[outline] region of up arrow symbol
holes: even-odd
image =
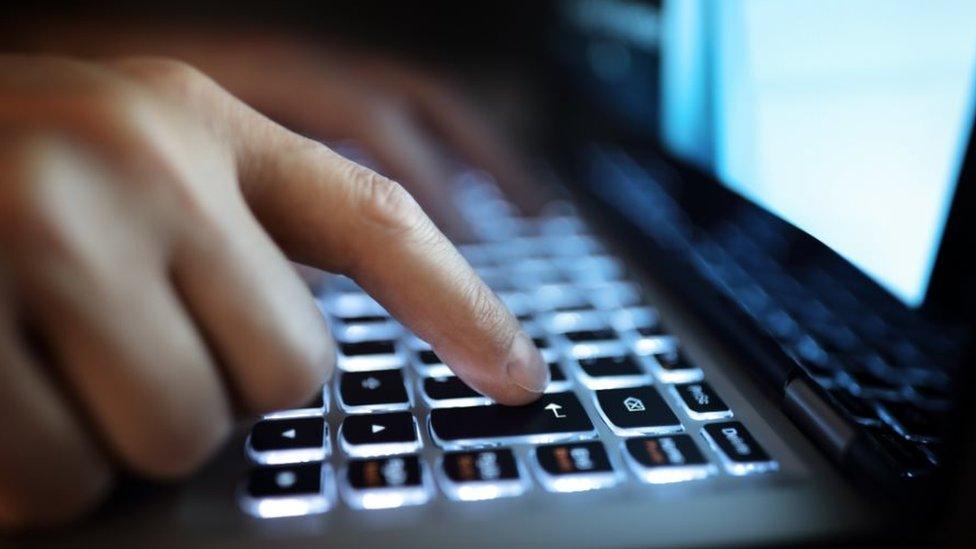
[[[549,403],[544,409],[551,411],[556,418],[563,418],[567,416],[561,413],[562,406],[558,404],[554,403]]]

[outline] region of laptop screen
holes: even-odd
[[[917,307],[924,299],[973,120],[974,86],[976,79],[976,3],[971,0],[916,2],[825,0],[790,2],[775,0],[712,1],[706,0],[669,0],[664,3],[662,37],[662,130],[665,147],[715,174],[723,183],[828,245],[908,305]]]

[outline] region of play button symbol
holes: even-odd
[[[371,432],[374,434],[384,431],[386,428],[385,426],[376,424],[371,424]]]
[[[295,439],[297,434],[295,429],[294,428],[281,432],[281,436],[290,439]]]

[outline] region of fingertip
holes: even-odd
[[[519,332],[513,340],[506,364],[498,372],[495,382],[477,388],[484,394],[499,404],[516,406],[530,403],[541,397],[551,380],[551,371],[530,338],[523,332]]]
[[[544,392],[550,381],[551,373],[541,354],[532,341],[525,332],[519,331],[513,341],[506,366],[506,373],[510,381],[524,390],[538,395]]]

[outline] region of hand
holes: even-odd
[[[510,142],[501,141],[496,130],[497,115],[490,121],[472,106],[453,83],[434,72],[379,56],[305,38],[254,28],[217,31],[209,28],[142,26],[131,22],[125,25],[86,24],[50,25],[23,29],[21,41],[28,49],[102,58],[141,52],[187,60],[252,107],[299,132],[318,139],[336,141],[354,140],[375,163],[377,170],[403,184],[454,242],[468,240],[473,236],[469,227],[446,197],[454,172],[454,158],[490,173],[506,193],[525,213],[536,213],[551,199],[544,184],[531,178]]]
[[[410,329],[431,343],[436,351],[469,385],[504,404],[533,401],[548,382],[548,367],[516,321],[401,186],[343,158],[317,142],[293,134],[251,110],[198,71],[178,62],[156,59],[130,59],[99,65],[60,58],[0,57],[0,523],[15,526],[64,520],[95,504],[110,488],[116,471],[125,470],[161,480],[188,474],[211,454],[231,428],[235,412],[257,413],[301,404],[327,379],[334,365],[334,345],[313,300],[285,257],[352,277]]]

